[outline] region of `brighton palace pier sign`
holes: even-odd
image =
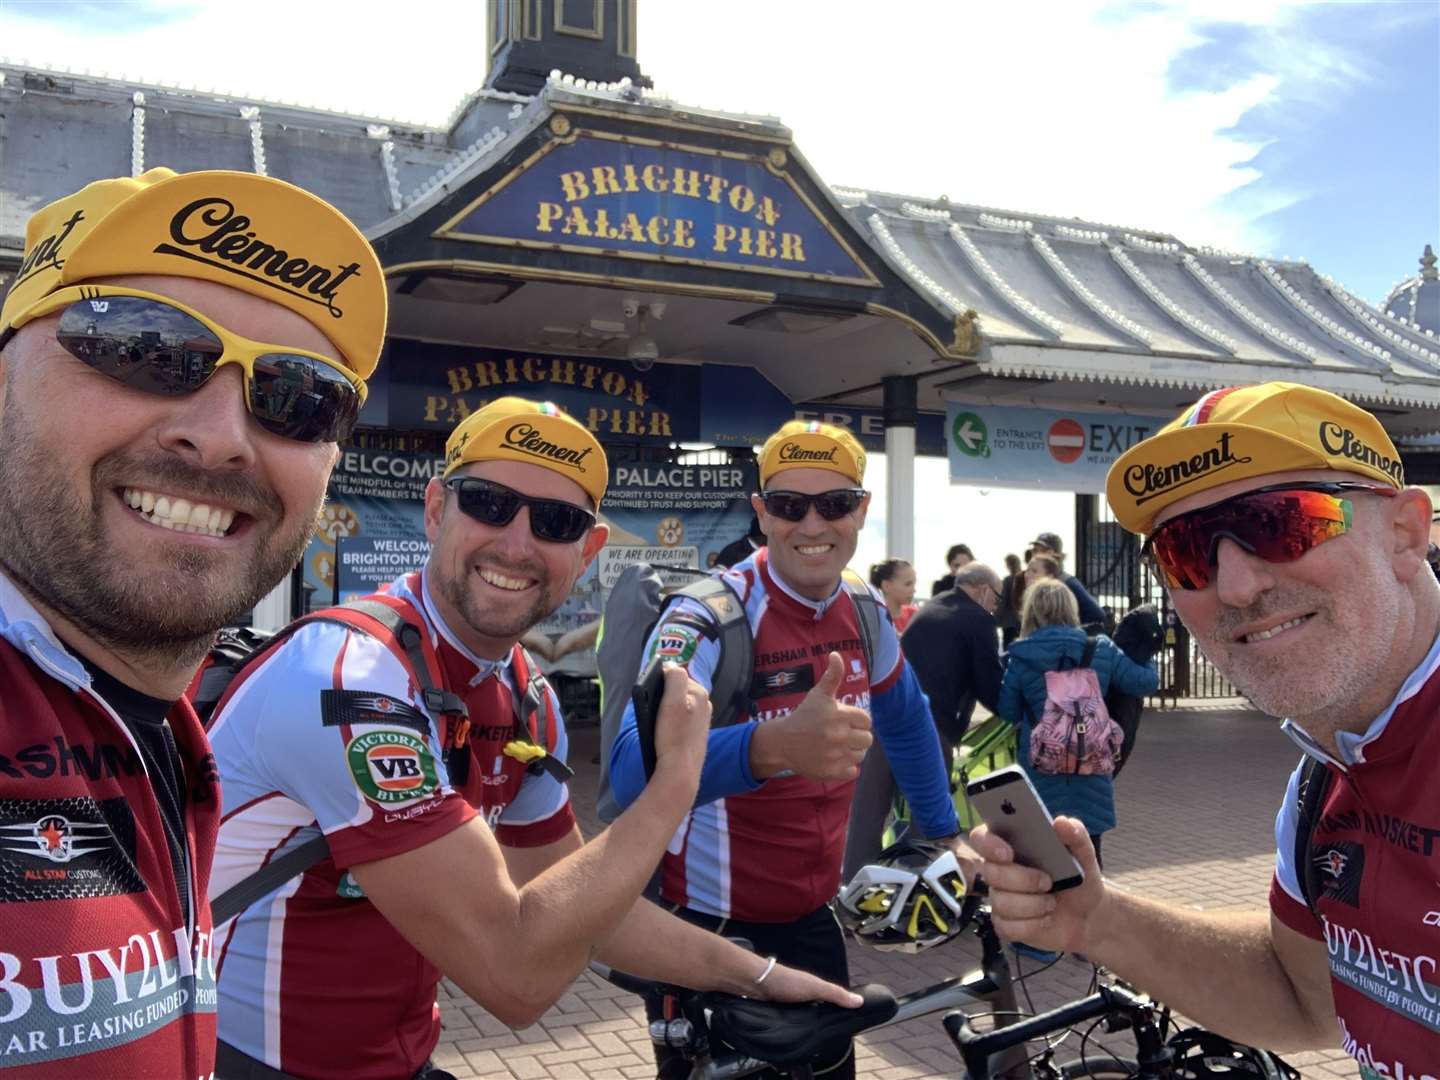
[[[571,132],[566,118],[552,117],[551,130],[557,136],[436,231],[443,238],[744,270],[841,283],[871,285],[880,284],[787,171],[791,161],[784,147],[757,154],[683,146],[595,131]]]

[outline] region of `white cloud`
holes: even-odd
[[[640,62],[659,87],[683,103],[780,116],[821,176],[832,183],[902,192],[1172,231],[1191,241],[1263,248],[1259,218],[1300,193],[1219,203],[1264,179],[1250,163],[1261,145],[1227,132],[1245,113],[1285,92],[1362,77],[1354,59],[1337,47],[1273,50],[1275,73],[1254,73],[1212,91],[1173,93],[1166,82],[1172,60],[1199,42],[1206,22],[1231,19],[1279,35],[1296,33],[1297,5],[1246,0],[1119,10],[1066,3],[1013,4],[896,3],[877,24],[877,5],[859,0],[812,3],[734,0],[719,8],[655,0],[641,7]],[[84,5],[0,5],[0,37],[7,55],[45,65],[106,70],[139,78],[436,125],[485,77],[485,6],[477,0],[334,6],[269,2],[249,3],[242,18],[231,3],[151,0],[121,8],[136,12],[136,32],[120,32],[113,6],[88,30]]]

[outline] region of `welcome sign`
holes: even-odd
[[[765,155],[676,146],[597,132],[585,132],[571,138],[553,141],[439,229],[440,237],[740,269],[878,286],[875,278],[784,170],[789,156],[778,146]]]

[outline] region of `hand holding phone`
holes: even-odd
[[[1052,879],[1051,893],[1079,886],[1084,880],[1083,869],[1054,830],[1054,821],[1025,772],[1018,766],[1007,766],[972,783],[966,788],[971,802],[992,833],[1004,840],[1014,850],[1017,863],[1043,871]]]
[[[632,696],[641,755],[647,781],[654,776],[657,760],[655,742],[655,729],[664,687],[664,675],[662,662],[656,657],[648,666],[632,690]]]

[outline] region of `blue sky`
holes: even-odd
[[[718,18],[683,0],[646,0],[640,11],[640,60],[659,88],[683,103],[777,115],[795,131],[797,144],[827,182],[866,187],[1170,231],[1185,240],[1264,254],[1302,256],[1374,302],[1394,280],[1413,272],[1423,244],[1440,242],[1440,0],[1312,4],[1275,0],[1197,0],[1193,3],[990,2],[829,0],[819,3],[731,0]],[[484,4],[479,0],[426,0],[407,6],[356,0],[343,8],[252,0],[240,36],[234,5],[216,0],[0,0],[0,54],[44,66],[83,68],[404,120],[443,124],[460,98],[484,79]]]
[[[727,0],[720,13],[690,0],[645,0],[640,7],[638,56],[658,88],[684,104],[778,116],[794,131],[798,148],[824,180],[833,184],[979,203],[1020,213],[1048,213],[1171,232],[1189,243],[1303,258],[1376,303],[1396,279],[1412,274],[1424,243],[1440,244],[1440,0],[1316,4],[1261,0],[1088,4],[1074,0],[891,0]],[[0,55],[42,66],[88,70],[441,126],[459,101],[484,80],[485,4],[480,0],[422,0],[406,5],[355,0],[342,6],[251,0],[241,8],[232,2],[0,0]],[[1074,510],[1069,496],[955,488],[920,507],[916,552],[923,582],[939,572],[945,545],[967,539],[991,563],[1023,546],[1042,526],[1069,535]],[[917,463],[918,490],[944,489],[944,462]],[[866,528],[856,565],[884,558],[882,529]],[[879,460],[873,470],[877,519],[884,504]],[[953,535],[955,521],[971,521],[964,535]]]

